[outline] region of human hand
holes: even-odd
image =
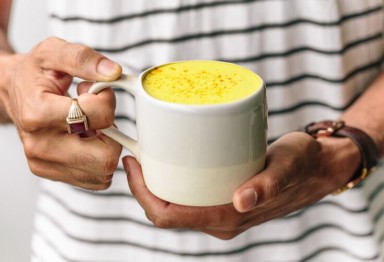
[[[197,230],[221,239],[230,239],[250,228],[275,218],[281,217],[307,206],[315,202],[344,185],[348,179],[357,167],[359,156],[358,149],[349,139],[333,138],[323,138],[316,140],[304,133],[294,132],[280,138],[268,148],[266,166],[264,170],[242,185],[234,194],[232,204],[210,207],[190,207],[173,204],[162,200],[150,193],[144,182],[139,163],[132,157],[123,158],[124,166],[128,175],[128,182],[133,194],[144,209],[149,220],[156,226],[162,228],[183,228]]]
[[[94,135],[85,138],[75,134],[67,134],[66,118],[72,101],[66,94],[74,76],[93,81],[111,81],[117,79],[121,74],[121,67],[88,47],[81,45],[69,43],[61,39],[51,37],[37,45],[27,54],[2,56],[0,65],[2,69],[7,68],[5,80],[2,80],[0,87],[0,99],[9,117],[15,125],[22,141],[30,169],[34,174],[51,180],[60,181],[87,189],[97,190],[106,188],[110,185],[113,173],[116,168],[121,152],[121,146],[109,138],[98,132]],[[78,93],[83,93],[78,98],[78,102],[84,112],[87,116],[90,130],[96,130],[109,127],[113,124],[115,103],[115,98],[112,90],[106,90],[96,95],[86,93],[90,84],[79,84]]]

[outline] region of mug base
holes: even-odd
[[[157,161],[141,154],[141,159],[143,170],[144,179],[147,186],[150,191],[159,198],[172,203],[190,206],[211,206],[227,204],[232,202],[233,194],[237,188],[256,174],[263,169],[265,160],[264,157],[258,159],[252,162],[243,165],[215,168],[197,168],[177,166],[171,165]]]

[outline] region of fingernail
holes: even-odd
[[[105,58],[101,60],[98,65],[97,68],[98,73],[99,73],[105,76],[111,76],[117,73],[119,68],[119,65],[115,63],[108,59]]]
[[[242,207],[244,211],[248,211],[254,208],[257,202],[257,195],[256,191],[252,188],[247,188],[240,193],[240,202]]]

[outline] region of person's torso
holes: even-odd
[[[170,1],[116,0],[112,1],[104,0],[83,1],[71,0],[50,1],[51,26],[56,35],[69,41],[88,45],[114,59],[133,72],[138,73],[151,66],[171,61],[194,59],[210,59],[234,62],[249,68],[259,74],[267,82],[267,93],[269,108],[269,138],[271,142],[285,132],[303,127],[306,123],[324,118],[334,119],[353,102],[356,97],[372,80],[379,71],[383,52],[383,16],[381,0],[334,0],[252,1],[174,0]]]
[[[367,86],[380,71],[383,56],[383,0],[250,0],[244,1],[216,0],[57,0],[48,2],[53,34],[69,41],[88,45],[122,64],[126,71],[137,74],[148,67],[169,61],[192,59],[213,59],[237,63],[256,72],[266,81],[269,110],[269,142],[273,141],[286,132],[297,129],[312,121],[337,118]],[[381,256],[376,239],[383,239],[379,229],[374,236],[375,225],[382,221],[381,201],[384,182],[372,181],[362,189],[351,190],[339,196],[326,198],[318,204],[284,217],[250,229],[231,241],[222,241],[198,232],[186,230],[166,230],[155,228],[146,218],[144,212],[130,193],[124,172],[120,166],[114,177],[112,187],[102,192],[92,192],[78,189],[59,183],[44,182],[36,217],[33,251],[34,257],[46,261],[206,261],[214,262],[279,261],[379,261]],[[117,126],[135,136],[134,100],[128,94],[117,92]]]

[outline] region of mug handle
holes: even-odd
[[[91,87],[88,92],[89,93],[96,94],[106,88],[113,87],[118,87],[122,88],[131,94],[136,98],[136,90],[134,86],[137,81],[137,77],[130,75],[125,75],[123,74],[120,79],[110,82],[95,82]],[[140,161],[139,147],[138,142],[133,139],[117,129],[116,127],[112,126],[105,129],[100,130],[102,133],[116,141],[125,147],[135,156],[138,161]]]

